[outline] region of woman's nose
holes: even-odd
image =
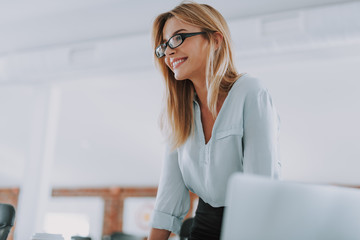
[[[171,49],[168,45],[167,48],[165,50],[165,56],[168,56],[174,54],[176,52],[175,49]]]

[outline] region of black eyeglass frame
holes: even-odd
[[[165,56],[165,51],[167,46],[172,49],[174,49],[178,47],[183,43],[186,38],[194,36],[201,34],[205,34],[207,32],[195,32],[193,33],[178,33],[174,35],[165,43],[160,44],[155,50],[155,55],[159,58],[161,58]],[[176,36],[180,36],[182,40],[180,44],[176,46],[170,46],[169,43],[174,37],[178,37]],[[157,54],[158,51],[157,50],[162,48],[164,49],[162,54],[160,55]]]

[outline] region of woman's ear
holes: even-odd
[[[214,32],[213,35],[215,42],[215,50],[216,50],[220,47],[223,40],[223,35],[219,32]]]

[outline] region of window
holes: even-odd
[[[48,233],[58,234],[62,234],[65,240],[70,240],[72,236],[90,236],[90,222],[89,217],[85,214],[72,213],[54,212],[48,212],[45,217],[44,230]]]
[[[64,236],[65,240],[70,240],[72,236],[89,236],[95,240],[101,240],[104,214],[104,200],[98,197],[53,197],[49,202],[48,208],[45,217],[43,227],[44,231],[48,233],[61,234]]]

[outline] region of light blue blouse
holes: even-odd
[[[199,104],[194,99],[195,134],[189,137],[183,145],[174,151],[167,150],[163,165],[152,221],[152,228],[165,229],[179,234],[182,221],[189,209],[190,203],[189,190],[195,193],[207,203],[214,207],[225,206],[226,187],[230,175],[236,172],[264,175],[273,178],[279,178],[280,172],[280,164],[278,146],[279,118],[270,96],[259,80],[248,75],[244,74],[235,82],[227,96],[213,126],[211,138],[206,145],[203,131]]]

